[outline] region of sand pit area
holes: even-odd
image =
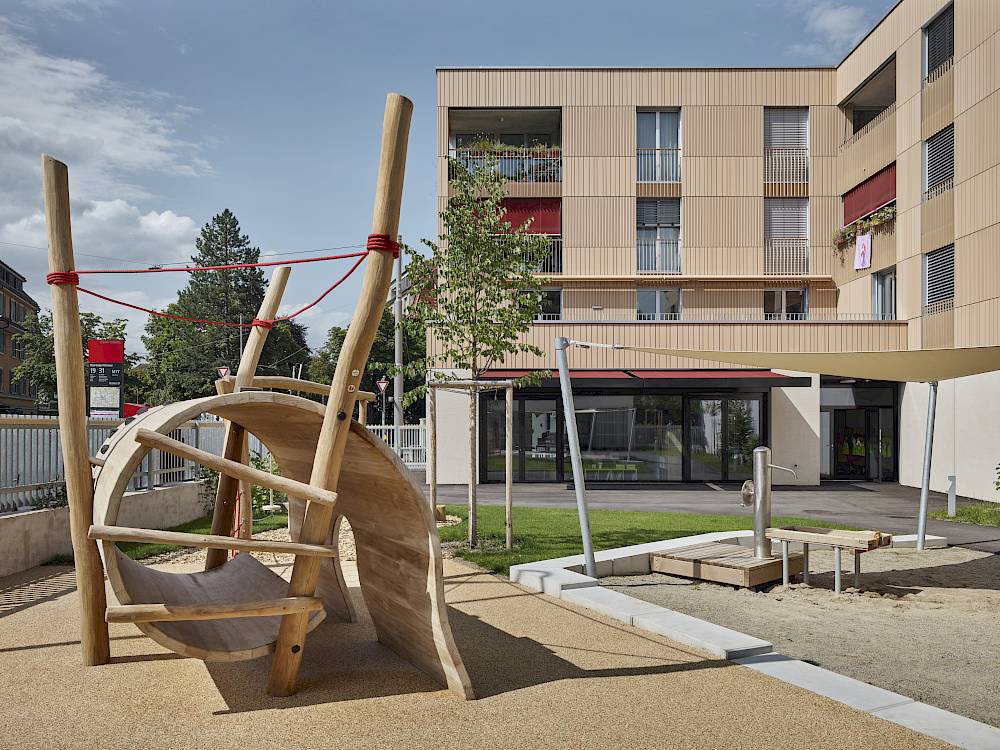
[[[238,745],[242,748],[332,747],[381,748],[676,748],[680,750],[776,747],[807,750],[852,748],[860,737],[876,737],[882,748],[946,748],[946,744],[730,662],[715,659],[550,597],[536,594],[456,560],[443,561],[448,617],[479,700],[460,701],[379,643],[365,612],[354,563],[343,563],[362,620],[352,624],[323,622],[308,638],[299,692],[290,698],[274,699],[264,692],[271,659],[211,664],[170,654],[128,625],[111,625],[113,663],[92,669],[80,665],[76,599],[72,569],[48,565],[0,581],[0,692],[3,696],[1,748],[160,748]],[[185,572],[197,566],[173,562],[164,566]]]
[[[786,590],[779,584],[759,592],[658,574],[600,579],[602,586],[772,642],[778,652],[995,726],[1000,723],[1000,556],[954,547],[924,551],[889,549],[862,554],[862,592],[850,588],[838,596],[833,593],[833,552],[814,548],[811,554],[811,587],[796,583]],[[844,555],[844,586],[853,584],[853,561]]]

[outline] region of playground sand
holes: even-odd
[[[561,601],[533,593],[452,559],[443,562],[449,619],[479,700],[460,701],[377,642],[358,588],[351,589],[362,618],[357,624],[322,623],[308,638],[298,694],[275,699],[265,694],[270,658],[232,664],[202,662],[169,654],[129,625],[111,626],[113,663],[92,669],[80,665],[76,596],[71,568],[44,566],[0,581],[0,692],[3,696],[0,748],[157,748],[238,746],[242,749],[302,747],[413,748],[673,748],[684,750],[729,748],[838,749],[875,737],[880,748],[945,748],[943,743],[734,664],[713,659]],[[357,580],[353,564],[346,563],[347,580]],[[164,567],[187,571],[196,566],[173,564]]]
[[[786,591],[779,584],[760,592],[707,583],[699,583],[660,574],[602,579],[600,584],[638,598],[773,642],[778,652],[996,726],[1000,726],[1000,602],[1000,556],[954,547],[924,551],[892,549],[862,554],[862,592],[849,588],[839,596],[833,593],[833,551],[813,549],[810,554],[811,588],[795,583]],[[853,585],[853,560],[844,555],[843,586]]]

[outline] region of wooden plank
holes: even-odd
[[[769,528],[765,531],[767,538],[779,541],[783,540],[825,545],[867,551],[891,545],[892,535],[876,531],[855,531],[799,526],[790,526],[779,528]]]
[[[156,543],[188,547],[234,550],[246,552],[260,552],[281,553],[315,557],[337,557],[339,547],[326,545],[251,539],[243,539],[225,536],[197,534],[178,532],[131,528],[127,527],[92,525],[87,536],[92,540],[104,540],[118,542]]]
[[[195,462],[216,470],[227,476],[288,494],[298,496],[310,501],[331,506],[336,503],[337,493],[322,489],[284,477],[253,468],[237,461],[233,461],[193,447],[148,429],[141,428],[136,431],[135,440],[143,445],[161,450]]]
[[[314,612],[323,609],[322,601],[314,597],[288,597],[278,599],[235,603],[197,604],[190,605],[168,604],[140,604],[113,606],[107,608],[105,619],[107,623],[121,623],[210,620],[283,615],[293,612]]]
[[[739,545],[710,542],[651,555],[651,569],[657,572],[744,587],[756,586],[779,580],[782,574],[780,558],[759,559],[754,557],[752,549]],[[804,567],[801,553],[790,554],[789,567],[791,576],[800,573]]]
[[[330,391],[330,385],[308,380],[283,376],[255,376],[248,387],[290,390],[319,395],[328,396]],[[357,401],[372,402],[376,401],[376,394],[372,392],[356,391]],[[224,382],[235,381],[235,376],[230,375],[225,378],[221,378],[216,382]]]

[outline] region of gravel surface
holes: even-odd
[[[773,642],[777,651],[995,726],[1000,723],[1000,556],[959,548],[917,551],[909,550],[880,550],[862,555],[862,592],[850,588],[838,596],[833,593],[833,551],[810,550],[811,587],[794,583],[787,591],[778,584],[765,591],[754,591],[658,574],[603,578],[602,586]],[[851,557],[845,555],[843,585],[854,583]]]

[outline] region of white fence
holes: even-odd
[[[36,506],[64,479],[57,419],[50,417],[23,417],[0,415],[0,513]],[[198,465],[167,453],[152,449],[143,459],[142,463],[129,482],[128,490],[142,490],[198,478]],[[395,440],[395,428],[391,425],[368,426],[390,446],[398,446],[397,453],[410,468],[423,469],[426,462],[426,431],[423,425],[402,426],[400,440]],[[224,430],[221,420],[190,421],[171,433],[171,437],[187,444],[218,455],[222,453]],[[88,427],[90,456],[99,456],[101,446],[121,422],[117,420],[90,420]],[[251,455],[269,458],[269,452],[257,438],[251,435],[249,447]]]

